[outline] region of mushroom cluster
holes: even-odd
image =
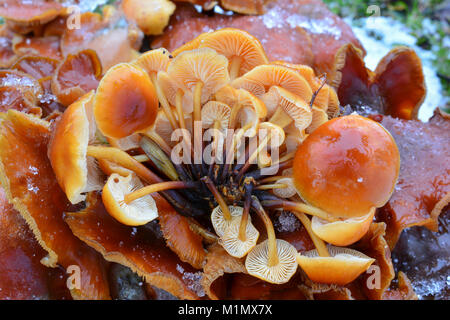
[[[335,90],[309,67],[280,61],[270,62],[258,40],[242,30],[227,28],[213,32],[205,33],[171,53],[164,49],[148,51],[132,62],[115,65],[101,78],[97,89],[86,94],[68,107],[55,126],[48,154],[58,182],[73,205],[84,201],[88,192],[102,190],[102,199],[107,212],[120,223],[130,226],[144,225],[158,218],[158,207],[154,200],[157,192],[180,214],[190,219],[192,229],[201,236],[206,247],[213,242],[220,244],[229,256],[244,260],[247,273],[270,283],[278,284],[287,283],[300,267],[313,282],[345,285],[367,270],[375,259],[347,247],[362,238],[372,223],[375,211],[387,202],[397,181],[399,170],[399,152],[391,135],[377,122],[355,115],[339,117],[339,103]],[[301,253],[288,241],[278,239],[273,223],[274,214],[281,211],[291,211],[304,226],[317,249]]]

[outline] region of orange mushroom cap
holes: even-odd
[[[294,183],[302,198],[308,203],[338,217],[350,218],[363,216],[369,212],[372,207],[381,207],[387,202],[393,191],[399,174],[400,160],[398,148],[392,136],[381,125],[376,122],[358,115],[351,115],[331,120],[322,125],[309,135],[297,150],[293,165],[294,173]]]
[[[345,285],[353,281],[362,273],[368,269],[371,264],[376,260],[358,251],[347,248],[328,246],[330,257],[319,257],[317,249],[297,254],[297,261],[300,266],[312,281],[319,283]]]
[[[200,41],[199,48],[204,48],[204,47],[213,49],[218,53],[223,55],[230,61],[235,57],[241,59],[238,75],[239,76],[251,70],[256,66],[268,63],[268,59],[262,46],[258,39],[243,30],[232,28],[224,28],[208,34]]]
[[[93,158],[87,157],[87,149],[89,142],[95,135],[95,127],[91,109],[94,92],[92,91],[79,99],[79,100],[68,107],[57,123],[51,140],[49,144],[48,155],[57,180],[70,202],[74,204],[85,200],[85,196],[81,193],[101,189],[102,185],[100,178],[99,173],[94,170]]]
[[[171,1],[165,0],[124,0],[122,3],[122,8],[126,16],[130,20],[135,21],[139,28],[147,35],[156,35],[161,34],[169,22],[169,19],[175,10],[176,6]]]
[[[260,86],[264,87],[264,93],[268,91],[273,86],[278,86],[295,94],[307,102],[310,102],[312,95],[312,90],[309,84],[302,75],[290,68],[279,65],[266,65],[257,66],[239,78],[232,81],[231,85],[236,88],[242,88],[249,90],[254,87],[257,91],[250,91],[254,94],[258,97],[262,96],[258,91],[260,91]]]
[[[99,130],[106,136],[120,139],[137,132],[142,131],[152,126],[156,118],[159,103],[157,97],[155,89],[148,74],[142,69],[137,66],[124,63],[115,66],[108,70],[100,82],[94,101],[94,113]]]

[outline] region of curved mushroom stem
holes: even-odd
[[[243,175],[248,169],[252,163],[256,158],[263,148],[265,148],[270,141],[271,136],[268,133],[264,138],[259,144],[257,149],[250,155],[244,165],[240,170],[237,176],[237,182],[238,180],[239,182]]]
[[[214,167],[214,164],[216,160],[217,156],[217,151],[219,143],[218,138],[219,140],[219,134],[217,134],[221,126],[219,121],[215,119],[214,124],[214,128],[213,126],[214,132],[213,141],[211,153],[212,153],[212,160],[209,168],[209,172],[208,174],[211,178],[212,176],[212,171]]]
[[[242,63],[242,57],[238,56],[233,56],[231,60],[230,67],[230,77],[231,81],[235,79],[239,76],[240,67]]]
[[[156,78],[156,73],[151,71],[150,76],[151,80],[156,90],[157,96],[160,103],[164,112],[166,115],[171,125],[174,130],[178,128],[176,122],[175,118],[173,114],[170,106]]]
[[[294,120],[280,107],[278,107],[275,112],[272,116],[269,121],[270,122],[274,124],[280,126],[278,127],[284,128],[290,124]]]
[[[230,212],[228,206],[220,193],[217,189],[214,184],[210,178],[206,176],[201,179],[206,185],[213,195],[215,199],[219,205],[223,213],[224,219],[227,221],[231,221],[232,217]]]
[[[290,167],[292,167],[293,159],[273,164],[269,167],[265,168],[267,170],[275,170],[280,171]],[[263,175],[263,171],[260,169],[258,169],[245,174],[245,177],[251,177],[255,179],[256,180],[261,179],[261,177],[266,177]]]
[[[127,153],[119,149],[113,147],[95,146],[87,146],[87,155],[97,159],[102,159],[110,161],[119,165],[134,172],[141,178],[145,181],[150,184],[154,183],[163,182],[163,180]]]
[[[330,256],[328,250],[324,241],[319,238],[313,231],[311,227],[311,222],[307,216],[304,213],[300,212],[293,211],[293,213],[301,222],[307,231],[316,248],[320,257],[328,257]]]
[[[246,125],[238,130],[233,136],[231,145],[230,149],[225,152],[226,156],[225,167],[222,173],[222,180],[223,178],[224,180],[232,166],[233,159],[235,155],[236,151],[235,149],[239,140],[242,139],[242,138],[245,133],[251,126],[251,124],[246,124]]]
[[[87,155],[97,159],[102,159],[110,161],[132,171],[148,184],[164,182],[162,179],[127,153],[119,149],[111,147],[95,146],[88,146],[87,151]],[[195,207],[174,191],[170,190],[163,193],[164,198],[179,212],[184,215],[191,215],[196,216],[203,215],[204,211]]]
[[[173,181],[163,182],[149,185],[140,189],[130,193],[124,196],[124,203],[128,204],[151,193],[163,191],[168,190],[188,188],[192,188],[196,186],[196,182]]]
[[[245,200],[244,204],[244,208],[239,228],[239,232],[238,237],[242,242],[246,242],[246,232],[249,215],[250,208],[252,200],[251,195],[253,188],[254,184],[251,182],[245,182],[246,197]]]
[[[259,216],[260,216],[264,223],[267,231],[268,239],[268,266],[271,267],[276,265],[280,262],[277,253],[277,245],[274,227],[270,218],[259,201],[257,197],[252,196],[252,206]]]
[[[236,126],[236,124],[237,116],[242,107],[242,104],[241,104],[238,102],[234,104],[231,110],[229,122],[228,128],[230,129],[234,129]]]
[[[316,216],[327,221],[334,222],[339,220],[332,216],[328,213],[316,207],[311,206],[304,203],[300,203],[289,201],[283,200],[279,200],[269,200],[263,201],[263,206],[271,208],[282,208],[282,209],[294,212],[306,213],[310,215]]]

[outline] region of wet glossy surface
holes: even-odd
[[[375,71],[373,72],[366,68],[362,57],[355,49],[349,46],[340,51],[340,56],[345,63],[337,69],[343,75],[338,90],[339,100],[342,106],[349,105],[350,110],[355,111],[363,115],[376,113],[380,113],[404,119],[413,119],[417,118],[418,108],[425,96],[426,92],[421,63],[418,57],[413,50],[406,48],[396,48],[389,52],[379,63]]]
[[[98,127],[106,136],[117,138],[123,138],[141,130],[148,128],[152,125],[156,117],[158,105],[159,104],[154,87],[148,75],[142,69],[125,64],[112,68],[103,78],[96,93],[94,111]]]
[[[53,79],[52,88],[54,93],[62,104],[68,106],[86,93],[97,88],[102,72],[101,63],[95,51],[87,49],[79,52],[73,55],[69,54],[58,68],[58,69]]]
[[[213,14],[209,16],[197,13],[192,7],[179,4],[164,34],[156,39],[152,44],[153,48],[162,47],[172,51],[202,33],[226,27],[235,27],[246,31],[259,39],[265,49],[270,61],[281,60],[293,63],[300,63],[315,66],[317,73],[330,71],[334,61],[334,55],[338,48],[344,44],[350,42],[359,45],[349,26],[329,11],[322,2],[314,0],[281,0],[267,4],[267,13],[260,16],[227,15]]]
[[[47,77],[52,76],[59,62],[58,60],[53,59],[45,57],[33,56],[28,56],[22,58],[15,62],[12,68],[23,72],[33,77],[38,80]]]
[[[160,227],[169,248],[175,252],[181,260],[190,264],[195,268],[202,269],[206,255],[206,251],[203,247],[202,241],[202,237],[192,231],[189,225],[187,218],[178,214],[168,202],[158,194],[153,196],[157,204]]]
[[[181,298],[198,298],[192,289],[195,284],[189,275],[198,272],[187,264],[180,261],[178,257],[166,246],[158,225],[154,222],[142,227],[129,227],[121,224],[115,220],[108,214],[101,201],[100,194],[90,194],[88,201],[89,205],[86,209],[78,213],[68,213],[65,219],[74,234],[103,254],[109,260],[126,265],[139,274],[146,277],[147,281]]]
[[[7,118],[2,121],[0,128],[0,158],[5,174],[8,179],[10,192],[21,207],[21,212],[29,223],[34,223],[33,231],[51,253],[51,257],[45,262],[51,265],[59,264],[66,268],[72,265],[79,265],[81,273],[81,291],[75,290],[71,293],[82,298],[109,298],[109,290],[106,278],[104,260],[98,253],[74,236],[63,220],[64,211],[73,210],[63,192],[58,185],[49,161],[47,157],[47,148],[50,132],[45,123],[38,121],[19,113],[10,111]]]
[[[420,299],[450,299],[450,285],[449,281],[450,269],[449,263],[450,259],[450,236],[448,231],[450,220],[450,206],[441,215],[439,219],[439,228],[437,234],[423,227],[414,227],[404,231],[401,236],[392,254],[395,270],[405,272],[409,278],[416,293]]]
[[[416,121],[409,121],[399,120],[386,116],[382,117],[381,123],[393,136],[400,150],[401,162],[399,181],[389,202],[378,214],[378,219],[387,222],[387,239],[390,246],[394,246],[402,230],[410,226],[419,225],[424,225],[437,231],[436,219],[440,211],[432,213],[437,203],[450,193],[450,144],[450,120],[444,120],[440,115],[436,115],[427,123]]]
[[[28,1],[30,0],[3,0],[0,4],[0,15],[6,19],[10,19],[14,21],[21,21],[25,22],[32,21],[38,21],[47,22],[49,18],[54,17],[61,12],[63,8],[61,4],[56,1],[36,0]]]
[[[23,219],[20,215],[7,200],[3,189],[0,186],[0,259],[2,262],[0,265],[0,299],[45,299],[49,298],[49,290],[47,282],[47,268],[40,263],[40,259],[46,256],[46,252],[40,246],[36,240]]]
[[[16,54],[20,56],[27,55],[34,55],[47,57],[58,60],[62,58],[62,55],[60,49],[60,38],[53,36],[47,37],[25,37],[18,41],[13,44],[13,49]]]
[[[400,164],[398,150],[391,136],[376,122],[357,115],[351,115],[334,119],[323,125],[310,134],[298,149],[294,161],[294,182],[305,201],[338,217],[355,217],[367,214],[372,207],[381,207],[388,200],[396,181]]]
[[[72,54],[85,49],[91,49],[96,51],[102,63],[102,67],[104,71],[116,64],[130,61],[136,57],[135,49],[140,46],[141,40],[138,31],[132,36],[129,32],[127,22],[119,17],[110,20],[102,19],[98,13],[86,12],[81,15],[80,20],[80,24],[81,28],[71,29],[73,30],[66,29],[61,39],[61,48],[63,55]]]

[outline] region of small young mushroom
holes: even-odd
[[[290,68],[278,65],[259,65],[240,77],[232,81],[231,85],[236,88],[244,88],[252,93],[257,97],[261,97],[260,90],[259,88],[264,87],[264,93],[268,92],[272,86],[278,86],[296,95],[307,102],[311,101],[313,93],[311,88],[307,81],[296,71]],[[252,87],[258,90],[258,92],[251,91]]]
[[[175,4],[167,0],[125,0],[120,4],[128,20],[134,21],[143,32],[147,35],[157,35],[162,34],[164,29],[169,22],[170,17],[174,12],[176,7]]]
[[[313,105],[327,112],[329,97],[329,89],[334,91],[331,87],[326,84],[321,83],[321,81],[317,78],[313,69],[307,65],[293,64],[282,61],[276,61],[271,64],[281,65],[292,69],[296,71],[305,78],[305,79],[309,84],[313,92],[318,92],[315,96]]]
[[[381,207],[388,201],[394,189],[399,173],[400,161],[399,152],[393,137],[379,123],[358,115],[349,115],[328,121],[311,133],[299,147],[294,160],[294,184],[302,198],[310,205],[319,208],[337,218],[352,218],[365,216],[375,207]]]
[[[253,226],[249,212],[250,210],[252,200],[251,195],[253,188],[253,181],[250,179],[249,181],[244,183],[246,192],[246,194],[243,211],[241,216],[233,218],[230,224],[225,228],[225,232],[219,239],[219,243],[232,257],[242,258],[251,250],[255,247],[259,236],[259,231]]]
[[[294,94],[278,86],[272,86],[269,91],[264,97],[263,101],[265,102],[271,117],[269,121],[270,122],[284,128],[294,121],[295,127],[302,133],[311,124],[312,118],[312,114],[311,109],[307,103]]]
[[[259,120],[265,118],[267,114],[267,110],[265,104],[257,97],[246,90],[242,89],[236,89],[228,85],[216,92],[215,96],[216,100],[223,102],[232,107],[228,129],[236,129],[238,124],[242,127],[246,126],[249,122],[253,123],[251,127],[253,132],[248,134],[249,137],[256,135],[256,128],[259,123]]]
[[[250,154],[242,167],[239,172],[237,176],[237,180],[239,181],[250,166],[251,164],[255,163],[255,161],[259,156],[267,147],[270,143],[271,148],[276,148],[283,144],[285,138],[285,134],[282,128],[269,122],[264,122],[259,125],[260,132],[265,133],[261,130],[266,130],[266,134],[262,137],[257,137],[256,135],[253,139],[263,138],[258,141],[257,149]],[[238,163],[242,163],[242,159],[238,159]],[[245,154],[242,156],[245,157]]]
[[[160,71],[158,74],[157,79],[158,85],[171,105],[175,106],[179,127],[183,129],[187,129],[187,125],[185,121],[186,114],[191,114],[193,111],[193,96],[191,92],[187,91],[171,78],[166,72]]]
[[[225,230],[224,234],[219,238],[219,242],[226,251],[232,256],[237,258],[241,258],[245,256],[248,252],[254,248],[256,244],[259,237],[259,231],[255,228],[251,222],[251,219],[248,219],[243,234],[240,233],[241,227],[241,222],[242,218],[234,218]]]
[[[311,133],[323,124],[328,121],[328,116],[326,112],[319,108],[315,106],[311,107],[312,113],[312,120],[310,124],[306,129],[306,133],[309,134]]]
[[[239,76],[251,70],[256,66],[268,63],[268,59],[262,46],[258,40],[243,30],[232,28],[224,28],[208,34],[202,39],[199,45],[199,49],[204,47],[213,49],[218,53],[224,55],[229,61],[230,79],[233,80]]]
[[[125,177],[115,173],[113,173],[108,179],[103,188],[102,195],[102,199],[105,207],[110,215],[123,224],[131,226],[138,226],[143,225],[153,220],[158,217],[158,210],[155,202],[151,195],[146,195],[128,203],[124,201],[125,196],[137,188],[142,188],[143,186],[139,179],[131,174]]]
[[[332,246],[328,246],[328,251],[330,256],[326,257],[320,256],[316,249],[302,253],[297,255],[297,261],[300,266],[312,281],[319,283],[345,285],[353,281],[362,273],[368,269],[375,260],[365,255],[358,251],[352,249]]]
[[[223,210],[224,206],[219,204],[216,208],[214,208],[211,214],[211,222],[214,229],[218,237],[222,237],[225,233],[230,227],[235,219],[238,218],[239,224],[241,220],[239,217],[241,217],[243,213],[243,208],[236,206],[226,206],[226,210]]]
[[[145,70],[148,74],[154,86],[159,100],[163,109],[171,124],[173,129],[177,128],[176,122],[170,106],[164,93],[164,91],[161,87],[157,79],[158,72],[163,71],[164,73],[167,69],[169,64],[172,57],[169,52],[169,51],[163,48],[152,50],[146,52],[132,63],[140,67]]]
[[[282,240],[276,238],[272,222],[257,199],[257,198],[253,196],[252,206],[263,221],[267,231],[268,239],[254,247],[246,257],[245,265],[248,273],[253,276],[268,282],[276,284],[280,284],[288,282],[295,273],[298,265],[296,261],[297,251],[289,242]]]
[[[193,121],[201,121],[201,104],[206,101],[214,93],[229,82],[228,65],[228,61],[224,56],[219,54],[213,50],[208,48],[201,48],[183,52],[173,59],[168,68],[167,72],[171,79],[175,81],[179,87],[191,92],[193,95],[194,114]]]
[[[284,188],[274,188],[272,191],[275,195],[281,198],[290,198],[297,194],[297,192],[295,188],[291,177],[286,177],[280,179],[276,181],[276,184],[283,184],[287,186]]]
[[[211,100],[202,107],[201,114],[202,125],[204,129],[211,128],[211,127],[218,130],[223,131],[228,128],[231,112],[231,108],[227,104],[217,101],[213,101]]]
[[[231,108],[227,105],[221,102],[215,101],[209,101],[202,107],[201,113],[202,125],[204,129],[213,128],[213,140],[212,144],[211,153],[212,158],[209,164],[213,165],[218,155],[219,144],[224,140],[220,135],[220,133],[225,132],[228,127],[231,112]],[[212,171],[212,166],[210,168]]]

